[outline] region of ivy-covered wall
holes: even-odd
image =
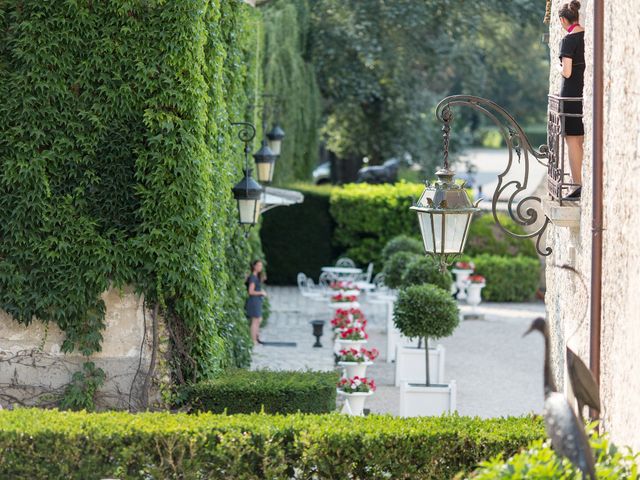
[[[238,227],[230,187],[240,176],[241,150],[229,121],[243,119],[248,93],[256,90],[252,67],[256,64],[257,12],[241,2],[213,0],[104,0],[77,0],[46,2],[7,0],[0,4],[0,307],[25,325],[36,317],[46,322],[56,322],[67,335],[62,350],[87,355],[100,350],[106,308],[99,295],[109,287],[131,284],[144,296],[149,307],[158,304],[171,339],[173,373],[182,381],[209,377],[227,365],[247,365],[251,346],[242,307],[244,274],[251,251]]]

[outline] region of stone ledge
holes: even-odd
[[[578,202],[565,202],[561,205],[557,200],[543,199],[542,204],[544,213],[554,225],[561,227],[565,227],[573,229],[580,229],[581,208]]]

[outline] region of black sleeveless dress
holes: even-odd
[[[584,52],[584,31],[565,35],[561,42],[559,58],[561,62],[563,57],[572,58],[572,75],[568,78],[563,78],[562,88],[560,94],[563,97],[583,97],[585,61]],[[565,134],[579,136],[584,134],[584,129],[582,118],[578,117],[565,117]],[[564,102],[564,113],[577,113],[582,114],[582,102]]]
[[[245,305],[246,315],[252,318],[258,318],[262,317],[262,311],[263,297],[255,295],[249,295]],[[248,279],[247,284],[247,288],[252,283],[254,284],[254,288],[256,292],[261,291],[261,282],[257,275],[252,274]]]

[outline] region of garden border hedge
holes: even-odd
[[[132,414],[121,412],[94,414],[83,412],[63,412],[32,409],[0,412],[0,478],[22,478],[56,480],[115,478],[123,480],[145,478],[182,479],[212,478],[273,479],[310,478],[344,478],[373,480],[385,478],[404,479],[451,478],[460,471],[469,472],[482,461],[501,453],[509,457],[533,441],[545,437],[541,419],[531,417],[484,419],[454,416],[407,418],[384,416],[352,417],[335,414],[323,415],[234,415],[150,413]]]

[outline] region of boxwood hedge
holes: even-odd
[[[336,409],[336,386],[339,376],[336,372],[258,371],[235,370],[213,380],[205,381],[184,388],[184,402],[196,411],[208,411],[214,413],[251,413],[258,412],[287,414],[299,412],[306,413],[328,413]]]
[[[539,285],[541,264],[539,260],[522,256],[515,257],[490,255],[484,255],[473,257],[476,273],[486,278],[486,285],[482,292],[483,299],[487,301],[500,302],[518,302],[532,300]]]
[[[360,479],[449,479],[460,471],[469,472],[481,462],[500,453],[511,456],[531,442],[544,437],[542,421],[535,418],[480,419],[454,416],[444,417],[401,418],[386,416],[352,417],[335,414],[273,416],[264,414],[236,415],[150,413],[132,414],[121,412],[94,414],[23,409],[0,412],[0,478],[62,480],[115,478],[122,479],[263,479],[343,478]]]

